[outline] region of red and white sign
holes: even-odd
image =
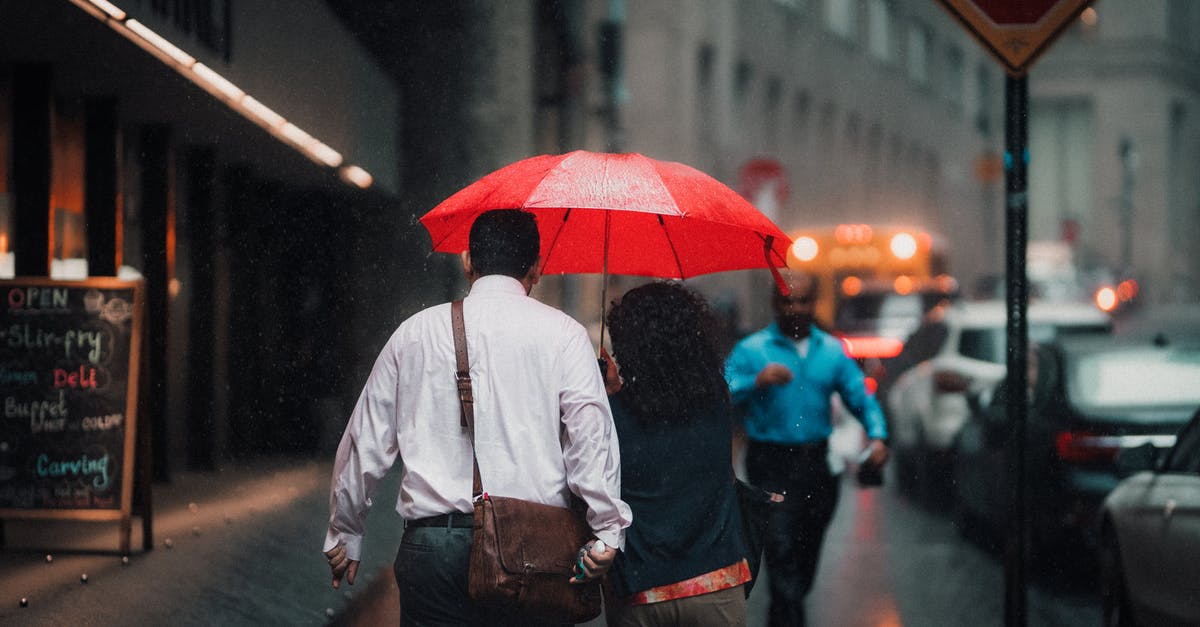
[[[1090,5],[1094,0],[937,0],[949,12],[990,52],[1005,66],[1009,73],[1018,76],[1025,74],[1037,56]]]
[[[738,192],[748,200],[761,212],[774,222],[778,219],[779,210],[786,201],[790,191],[784,168],[778,160],[764,157],[759,157],[747,161],[739,170]]]

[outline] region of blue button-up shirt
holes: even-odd
[[[814,327],[811,332],[806,356],[801,356],[794,340],[782,333],[775,322],[765,328],[744,338],[734,348],[726,363],[726,377],[735,405],[744,410],[746,434],[751,440],[784,445],[796,445],[823,441],[831,435],[831,394],[837,391],[845,406],[861,421],[870,439],[887,438],[886,424],[878,402],[866,389],[862,372],[854,360],[845,353],[840,340]],[[790,383],[755,389],[755,378],[768,363],[781,363],[793,373]]]

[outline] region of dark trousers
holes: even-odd
[[[813,584],[825,532],[836,508],[839,492],[839,480],[829,472],[826,443],[797,446],[783,446],[750,441],[746,459],[747,474],[751,482],[764,489],[785,494],[785,502],[771,508],[765,543],[765,559],[769,575],[770,602],[769,622],[772,627],[793,627],[805,625],[804,599]]]
[[[468,598],[468,574],[472,528],[410,527],[405,530],[394,565],[394,571],[399,589],[402,627],[493,626],[497,627],[538,626],[548,627],[553,624],[530,620],[524,616],[509,614],[475,604]]]

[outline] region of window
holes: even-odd
[[[1095,139],[1093,108],[1087,100],[1070,100],[1066,101],[1032,101],[1030,106],[1029,127],[1029,140],[1030,164],[1028,172],[1029,206],[1046,208],[1041,211],[1030,211],[1029,216],[1029,232],[1060,233],[1064,220],[1075,220],[1086,228],[1094,211],[1094,169]]]
[[[1172,450],[1165,466],[1166,472],[1200,474],[1200,412],[1197,412],[1190,424],[1179,433],[1177,442]]]
[[[696,64],[696,98],[695,102],[697,119],[701,122],[696,126],[702,139],[709,137],[716,125],[716,113],[714,89],[714,81],[715,51],[711,45],[703,45],[698,49]]]
[[[1171,0],[1168,6],[1168,39],[1171,44],[1187,49],[1197,50],[1194,29],[1196,20],[1197,8],[1194,0]]]
[[[932,36],[928,28],[923,23],[913,23],[908,29],[907,68],[909,77],[915,82],[921,85],[926,85],[929,81],[929,50],[932,44]]]
[[[735,99],[739,105],[744,105],[749,95],[754,72],[752,66],[746,61],[742,61],[737,64],[734,74],[734,95]]]
[[[958,45],[952,45],[947,48],[943,83],[944,95],[949,102],[961,105],[964,91],[964,52]]]
[[[887,62],[892,60],[891,13],[890,0],[870,0],[868,7],[868,32],[867,36],[868,49],[871,55],[877,59]]]
[[[772,76],[768,78],[762,128],[765,146],[772,151],[777,151],[778,147],[779,131],[780,106],[783,90],[781,78]]]
[[[1200,380],[1200,352],[1184,349],[1174,350],[1147,349],[1101,352],[1080,358],[1069,371],[1068,392],[1079,407],[1096,410],[1113,409],[1188,407],[1200,406],[1200,389],[1194,383]],[[1128,413],[1129,420],[1160,421],[1166,419],[1160,412],[1149,414]]]
[[[857,4],[856,0],[825,0],[825,18],[828,29],[832,32],[847,39],[853,39],[855,35],[856,18],[855,9]]]
[[[976,92],[977,99],[976,108],[975,125],[978,132],[985,137],[989,137],[992,131],[994,114],[991,107],[994,101],[992,71],[987,66],[980,64],[976,71]]]
[[[961,335],[959,353],[966,357],[994,363],[1004,363],[1005,355],[1003,348],[1005,340],[1005,329],[964,329]]]
[[[807,133],[810,125],[811,106],[811,96],[807,91],[801,90],[796,94],[793,109],[793,129],[797,140],[803,139]]]

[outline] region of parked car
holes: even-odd
[[[1119,481],[1117,454],[1124,450],[1148,445],[1165,450],[1175,443],[1175,435],[1200,403],[1200,344],[1184,346],[1107,338],[1062,338],[1035,348],[1025,430],[1026,501],[1029,514],[1031,545],[1047,556],[1079,556],[1098,545],[1097,523],[1100,504]],[[1006,449],[1011,429],[1007,415],[1009,399],[1002,382],[986,406],[978,405],[957,438],[953,476],[955,512],[965,528],[994,529],[1005,522],[1011,509]]]
[[[1128,456],[1139,461],[1119,460],[1123,466],[1146,469],[1122,481],[1106,498],[1102,506],[1101,559],[1105,625],[1200,625],[1200,487],[1200,410],[1197,410],[1186,427],[1180,431],[1174,446],[1165,457],[1143,448]],[[1189,387],[1197,387],[1195,378]]]
[[[887,373],[880,394],[888,419],[898,481],[903,488],[919,488],[928,495],[930,489],[941,490],[952,464],[953,444],[970,411],[967,400],[968,393],[986,395],[1006,374],[1006,307],[1002,300],[959,302],[947,308],[940,319],[929,319],[914,333],[899,356],[885,363]],[[1028,336],[1031,342],[1044,342],[1065,335],[1110,333],[1111,325],[1109,316],[1090,304],[1070,302],[1032,302],[1027,309]]]

